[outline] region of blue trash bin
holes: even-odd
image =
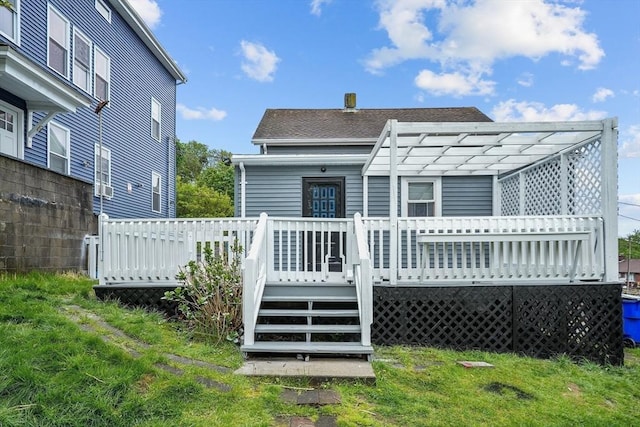
[[[631,346],[636,346],[640,341],[640,297],[635,297],[623,295],[622,301],[623,323],[623,336],[625,343]]]

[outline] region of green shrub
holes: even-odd
[[[237,341],[242,325],[242,278],[240,260],[241,248],[236,241],[228,254],[214,254],[212,249],[208,246],[204,248],[204,260],[200,262],[190,261],[180,272],[176,277],[183,285],[172,291],[166,292],[164,298],[178,303],[178,311],[183,316],[183,320],[192,328],[194,333],[202,336],[206,339],[217,343],[224,339]]]

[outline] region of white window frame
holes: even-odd
[[[51,136],[52,128],[55,127],[63,131],[66,135],[65,141],[64,141],[66,149],[66,157],[63,157],[56,153],[53,153],[54,156],[60,157],[66,160],[66,165],[65,169],[64,174],[69,175],[70,173],[70,168],[71,148],[70,144],[71,138],[71,131],[70,129],[55,122],[49,121],[47,128],[47,167],[51,170],[51,158],[52,154],[51,147]]]
[[[93,44],[89,38],[76,28],[74,28],[73,37],[73,83],[84,91],[88,93],[92,93],[93,67]],[[76,62],[76,37],[78,37],[84,41],[88,45],[89,49],[88,69],[86,70],[87,76],[87,86],[85,87],[81,86],[76,80],[77,70],[81,68]]]
[[[162,193],[162,176],[159,172],[152,171],[151,180],[151,208],[152,212],[161,213],[162,203],[161,197]],[[159,183],[158,188],[158,192],[155,192],[154,185],[154,178],[158,176]],[[154,195],[158,194],[158,210],[154,210]]]
[[[152,138],[160,142],[161,140],[161,103],[153,97],[151,99],[151,134]],[[154,123],[157,122],[158,134],[154,136]]]
[[[95,170],[94,175],[94,195],[98,197],[100,196],[100,188],[102,184],[107,187],[111,187],[111,177],[112,179],[111,170],[112,163],[111,158],[111,150],[103,146],[102,148],[102,152],[100,152],[100,145],[95,143],[94,160],[95,164],[94,165]],[[100,162],[102,158],[106,158],[108,162],[107,175],[108,173],[108,181],[103,183],[100,174]],[[111,197],[105,195],[104,197],[111,200]]]
[[[106,3],[101,0],[95,0],[95,7],[99,14],[106,20],[110,23],[111,23],[111,10],[106,4]]]
[[[70,65],[70,21],[54,7],[49,4],[47,11],[47,66],[67,79],[69,79]],[[61,47],[66,51],[65,59],[65,73],[62,73],[50,65],[50,39],[52,38],[51,31],[51,15],[52,13],[58,16],[65,24],[65,45]]]
[[[434,207],[434,216],[438,217],[442,215],[441,184],[441,178],[435,177],[402,177],[401,182],[401,217],[408,217],[408,204],[412,202],[421,203],[428,203],[432,200],[409,200],[409,183],[433,183],[434,199],[433,198]]]
[[[110,92],[111,88],[110,75],[110,57],[101,49],[97,46],[94,45],[93,65],[94,83],[94,87],[93,94],[95,98],[102,101],[106,100],[110,100]],[[107,88],[106,99],[102,99],[98,97],[96,91],[98,87],[97,80],[98,76],[102,77],[107,83]],[[96,66],[96,62],[99,55],[103,56],[106,60],[107,69],[106,70],[107,76],[100,76],[98,72],[98,67]]]
[[[12,17],[13,31],[14,35],[12,36],[0,30],[0,33],[8,39],[19,45],[20,37],[20,4],[21,0],[14,0],[15,4],[13,10],[7,10],[7,12],[12,13]]]

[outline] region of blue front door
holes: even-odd
[[[324,218],[345,218],[344,201],[344,178],[340,177],[323,178],[303,178],[303,217]],[[309,254],[315,253],[315,257],[308,256],[307,268],[311,271],[321,271],[321,264],[328,254],[329,271],[337,272],[342,271],[342,261],[345,253],[341,253],[339,241],[344,241],[344,236],[340,236],[338,232],[326,233],[322,237],[318,231],[315,236],[306,236],[308,242],[306,246]],[[315,240],[315,252],[311,242]]]

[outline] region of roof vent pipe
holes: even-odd
[[[344,111],[347,111],[351,112],[356,111],[356,93],[345,93],[344,98]]]

